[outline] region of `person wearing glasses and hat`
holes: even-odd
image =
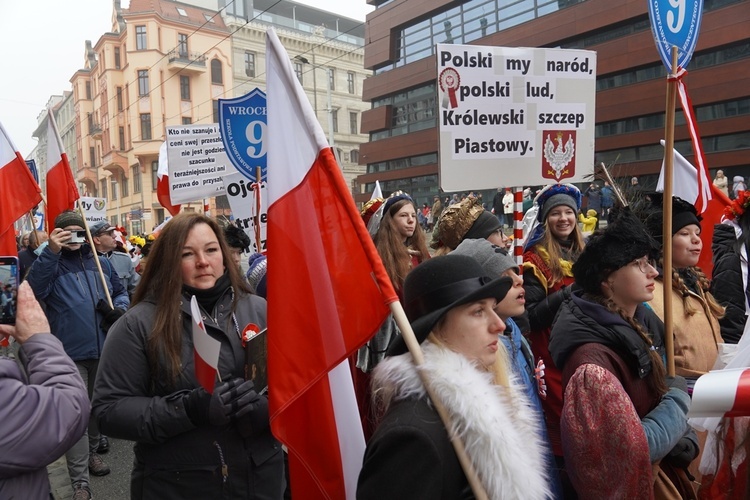
[[[652,310],[644,304],[654,298],[655,281],[658,275],[654,259],[658,254],[658,247],[636,216],[627,209],[615,214],[605,230],[594,233],[572,269],[578,290],[567,289],[551,333],[550,352],[557,367],[561,368],[564,397],[560,425],[566,472],[579,498],[676,498],[662,495],[665,490],[678,494],[677,498],[695,498],[684,470],[698,452],[695,434],[689,428],[686,416],[691,403],[683,377],[667,377],[663,357],[663,324]]]
[[[447,255],[433,258],[417,267],[407,277],[404,284],[405,311],[424,354],[424,364],[416,368],[401,336],[388,350],[388,356],[373,372],[373,403],[385,413],[366,449],[357,489],[357,499],[405,498],[416,499],[452,499],[470,496],[471,490],[448,437],[455,431],[464,445],[488,498],[548,499],[550,493],[544,475],[544,460],[539,428],[528,398],[511,373],[508,355],[499,339],[506,327],[494,310],[511,288],[512,281],[509,277],[489,278],[476,260],[464,255]],[[426,376],[452,421],[452,429],[446,430],[427,394],[418,372]]]

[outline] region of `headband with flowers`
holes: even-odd
[[[740,191],[736,199],[728,206],[724,210],[724,215],[726,219],[734,220],[738,219],[743,215],[750,204],[750,191]]]

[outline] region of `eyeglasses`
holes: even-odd
[[[636,259],[634,262],[642,273],[646,274],[652,269],[656,270],[656,262],[646,257],[641,257],[643,258]]]

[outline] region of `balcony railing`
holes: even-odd
[[[183,51],[173,50],[168,53],[168,63],[183,63],[190,66],[201,66],[205,69],[207,56],[200,53],[194,53]]]

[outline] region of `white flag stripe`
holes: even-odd
[[[191,310],[193,321],[193,336],[194,348],[201,358],[208,364],[217,369],[221,343],[209,336],[206,332],[199,306],[194,295],[191,299]]]
[[[694,387],[692,400],[688,418],[695,418],[717,416],[721,416],[732,409],[736,398],[738,385],[745,368],[713,371],[699,377]]]
[[[1,168],[16,159],[17,155],[16,154],[17,150],[2,124],[0,122],[0,168]]]
[[[313,111],[308,98],[298,81],[286,51],[272,28],[267,31],[268,52],[266,69],[267,73],[266,81],[278,81],[286,84],[277,91],[268,93],[268,109],[274,108],[279,111],[268,115],[268,130],[275,130],[287,127],[284,134],[268,134],[268,150],[267,163],[274,168],[269,168],[268,197],[269,207],[286,193],[292,191],[303,179],[307,172],[299,169],[297,165],[312,165],[321,150],[329,147],[324,133]],[[294,117],[284,121],[283,127],[275,126],[272,122],[281,116]],[[284,161],[279,162],[273,157],[274,151],[285,151]],[[289,146],[289,137],[294,137],[294,147]]]

